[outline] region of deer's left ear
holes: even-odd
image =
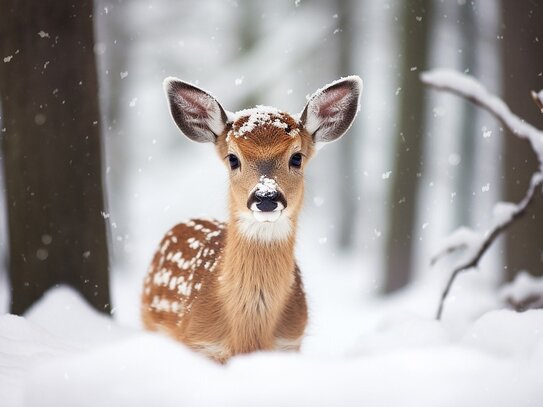
[[[187,137],[196,142],[210,142],[215,143],[219,135],[224,131],[227,121],[227,113],[217,101],[215,98],[205,91],[193,85],[175,78],[170,77],[165,79],[163,85],[168,101],[172,117],[179,128]]]
[[[300,120],[305,129],[313,138],[314,142],[328,142],[336,140],[346,133],[353,121],[359,109],[359,101],[363,86],[361,78],[357,76],[349,76],[336,81],[320,89],[312,95],[300,116]]]

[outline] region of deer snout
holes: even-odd
[[[266,193],[261,193],[258,189],[252,192],[247,202],[247,206],[250,210],[254,211],[267,212],[280,211],[286,208],[287,204],[286,200],[283,194],[279,191],[270,191]]]
[[[280,190],[275,180],[262,175],[259,181],[250,193],[247,203],[247,207],[251,210],[256,220],[260,222],[274,222],[280,218],[283,210],[287,207],[287,202],[283,194]]]
[[[270,212],[276,209],[278,205],[276,199],[278,195],[279,194],[275,191],[269,194],[270,195],[260,196],[257,192],[255,195],[256,201],[257,199],[256,206],[260,211],[265,212]]]

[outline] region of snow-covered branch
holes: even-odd
[[[504,101],[489,92],[473,77],[450,70],[444,69],[439,69],[421,73],[421,78],[422,82],[437,89],[447,91],[461,96],[486,110],[498,119],[514,134],[520,138],[529,140],[533,149],[537,156],[540,164],[540,171],[543,170],[543,132],[520,118],[511,111]]]
[[[457,275],[464,271],[477,267],[480,260],[486,251],[498,236],[520,217],[526,213],[526,211],[533,199],[537,188],[543,185],[543,173],[537,172],[533,176],[527,193],[521,202],[517,205],[509,203],[500,203],[495,206],[493,226],[485,235],[481,235],[467,228],[461,228],[449,236],[442,248],[432,260],[433,264],[446,253],[450,253],[462,248],[466,248],[466,255],[462,261],[455,267],[442,294],[439,305],[436,317],[439,321],[442,315],[444,303],[448,295],[452,285]]]
[[[532,98],[537,107],[540,109],[541,113],[543,113],[543,90],[541,90],[538,92],[536,92],[532,90],[531,93]]]
[[[422,82],[437,89],[453,93],[465,98],[486,110],[497,118],[514,134],[518,137],[529,141],[539,161],[539,171],[533,174],[527,193],[520,203],[516,204],[508,203],[498,203],[494,208],[494,215],[491,229],[483,235],[468,228],[462,227],[449,236],[433,258],[431,262],[432,265],[445,255],[463,249],[465,250],[464,257],[453,269],[446,286],[441,296],[436,317],[439,321],[442,314],[445,301],[456,278],[461,272],[477,267],[481,258],[497,237],[526,212],[535,195],[536,190],[543,185],[543,132],[515,115],[501,99],[487,91],[476,79],[460,73],[448,70],[435,70],[422,73],[421,78]],[[535,94],[539,102],[539,94]],[[532,97],[536,100],[532,91]]]

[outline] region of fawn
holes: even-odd
[[[295,235],[304,192],[304,167],[316,151],[316,144],[337,140],[348,130],[358,112],[362,81],[358,76],[348,76],[323,87],[310,97],[303,111],[297,115],[290,115],[271,107],[262,106],[233,113],[224,110],[214,97],[199,88],[175,78],[166,78],[164,85],[172,117],[181,131],[192,141],[213,143],[229,172],[229,219],[227,223],[211,220],[195,219],[176,225],[165,235],[153,259],[145,280],[142,301],[142,319],[147,330],[162,330],[179,341],[223,364],[233,355],[260,350],[299,350],[307,321],[307,308],[300,272],[294,257]]]

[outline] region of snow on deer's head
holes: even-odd
[[[311,96],[303,111],[294,116],[271,107],[259,106],[234,113],[226,112],[211,94],[176,78],[166,78],[164,85],[173,119],[182,132],[193,141],[214,143],[229,172],[230,180],[229,186],[231,223],[235,222],[246,238],[267,242],[283,240],[291,236],[302,204],[304,187],[303,175],[305,166],[314,153],[317,143],[326,143],[339,139],[350,127],[358,111],[362,82],[358,76],[350,76],[336,81],[320,89]]]

